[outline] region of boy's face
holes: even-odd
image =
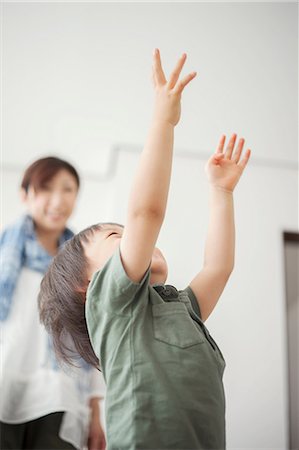
[[[119,247],[123,232],[123,227],[119,225],[106,224],[102,225],[102,229],[94,233],[93,236],[88,243],[84,243],[84,248],[85,254],[89,263],[88,278],[90,280],[95,272],[101,269],[116,250]],[[166,261],[161,251],[156,247],[153,252],[151,267],[151,271],[150,284],[165,283],[168,271]]]

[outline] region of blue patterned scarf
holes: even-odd
[[[45,273],[53,257],[44,249],[37,239],[32,218],[28,215],[25,215],[12,225],[3,231],[0,237],[0,320],[4,321],[8,316],[11,306],[13,295],[18,279],[22,267],[27,267],[33,270],[41,273]],[[60,247],[69,239],[73,236],[72,231],[66,228],[60,237],[59,242]]]

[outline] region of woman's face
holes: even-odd
[[[29,185],[28,191],[24,196],[24,201],[27,207],[28,211],[35,223],[36,227],[44,231],[54,232],[55,231],[59,232],[64,230],[66,223],[74,208],[77,196],[78,190],[76,179],[71,173],[64,169],[61,169],[56,175],[40,188],[36,190],[31,186]]]

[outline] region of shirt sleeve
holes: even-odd
[[[144,298],[144,291],[148,289],[150,273],[150,269],[148,269],[143,278],[139,283],[135,283],[127,276],[121,260],[120,250],[119,247],[107,262],[104,267],[94,274],[87,291],[87,306],[89,310],[100,313],[100,310],[118,315],[129,316],[132,314],[132,306],[138,302],[138,298]]]
[[[189,285],[185,290],[191,302],[192,307],[194,312],[197,314],[200,319],[202,319],[201,313],[198,301],[193,291]]]

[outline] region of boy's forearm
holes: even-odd
[[[173,150],[174,126],[168,123],[154,118],[151,124],[144,148],[139,161],[135,177],[133,181],[129,202],[128,213],[133,216],[144,215],[154,216],[163,218],[165,213],[169,188],[171,173]]]
[[[228,276],[233,269],[234,264],[235,246],[235,234],[234,213],[233,194],[219,188],[210,185],[209,192],[209,223],[204,255],[204,266],[220,272],[225,272]]]

